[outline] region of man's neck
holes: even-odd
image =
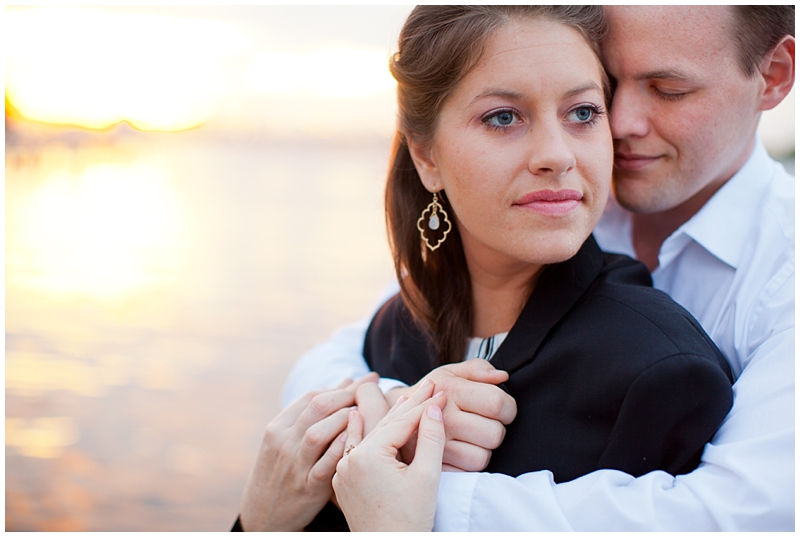
[[[699,192],[680,205],[671,209],[657,213],[643,214],[633,213],[632,218],[632,240],[637,259],[646,265],[651,272],[659,265],[658,257],[664,241],[686,222],[695,215],[716,192],[730,179],[731,175],[724,180],[712,182]]]
[[[645,264],[652,273],[659,265],[658,257],[664,241],[699,211],[721,187],[725,185],[745,164],[754,151],[756,140],[755,132],[757,121],[753,126],[751,135],[743,139],[741,150],[736,153],[738,157],[731,162],[718,176],[693,196],[679,205],[665,211],[647,214],[632,213],[632,242],[637,259]]]

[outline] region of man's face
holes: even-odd
[[[611,126],[615,149],[614,189],[617,200],[624,207],[637,213],[654,213],[675,209],[692,214],[745,163],[751,150],[758,119],[760,78],[746,78],[739,66],[736,46],[732,38],[733,15],[728,6],[659,7],[655,6],[612,6],[606,8],[609,21],[609,34],[602,47],[604,63],[616,86],[611,109]]]

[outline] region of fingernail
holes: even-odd
[[[421,387],[425,387],[431,383],[432,382],[428,379],[426,379],[421,386]]]
[[[397,407],[403,403],[405,400],[406,402],[406,397],[404,396],[400,396],[396,402],[393,407]]]
[[[443,393],[443,389],[432,396],[432,398],[435,398],[441,396]]]
[[[357,413],[357,410],[353,409],[354,410],[351,410],[348,417],[348,421],[352,421]]]
[[[438,406],[434,405],[430,405],[427,409],[427,415],[431,418],[438,421],[442,421],[442,414],[441,410]]]
[[[339,437],[339,439],[342,443],[346,442],[347,437],[347,433],[346,431],[342,433],[341,433]]]

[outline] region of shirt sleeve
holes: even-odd
[[[547,471],[524,474],[516,478],[497,474],[475,473],[443,473],[440,485],[434,530],[443,531],[793,531],[795,498],[794,475],[794,303],[793,282],[789,280],[777,299],[762,312],[765,330],[749,333],[760,343],[748,357],[746,366],[733,387],[734,405],[711,442],[705,446],[699,467],[690,473],[674,477],[658,470],[636,478],[615,470],[600,470],[566,483],[555,484]]]

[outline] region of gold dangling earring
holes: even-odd
[[[423,211],[417,222],[417,228],[420,232],[421,237],[429,250],[433,251],[437,249],[445,240],[452,227],[446,212],[439,203],[437,193],[433,192],[433,200]],[[424,223],[427,219],[427,228],[433,231],[438,231],[444,223],[446,226],[441,237],[437,241],[435,245],[432,245],[425,233]]]

